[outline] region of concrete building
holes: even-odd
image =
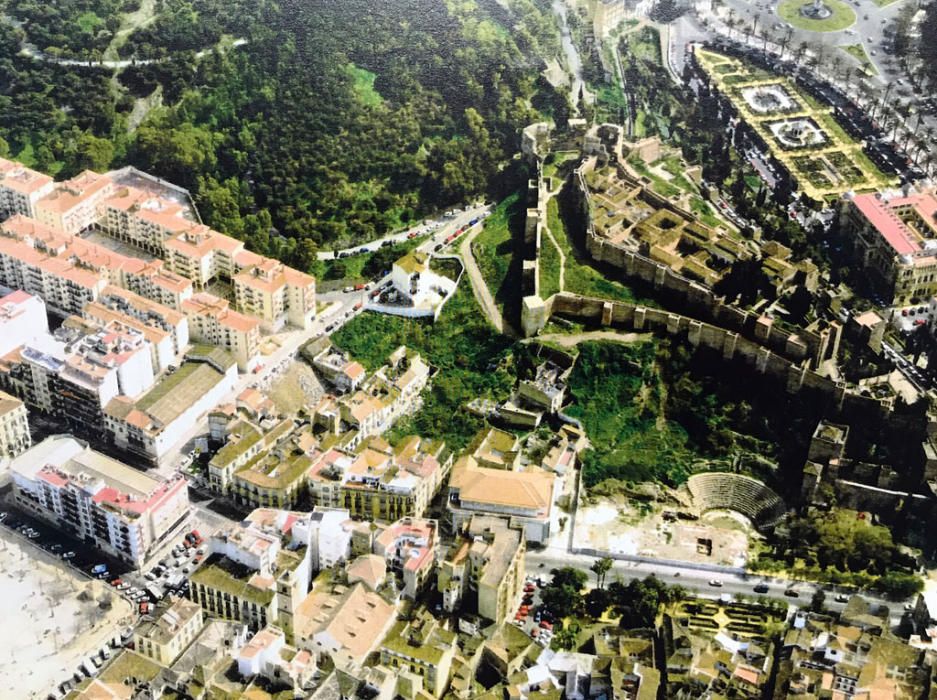
[[[561,367],[555,363],[549,360],[537,366],[534,379],[520,381],[518,389],[519,396],[524,400],[551,413],[558,413],[565,399],[568,378],[572,370],[572,365],[566,368]]]
[[[186,230],[197,224],[181,204],[137,188],[123,185],[115,188],[115,192],[101,203],[99,226],[108,235],[154,254],[164,255],[163,243],[168,237]]]
[[[87,445],[69,436],[55,436],[46,439],[15,459],[11,465],[16,503],[31,513],[79,539],[90,542],[103,551],[136,567],[142,566],[153,550],[179,533],[188,520],[190,507],[186,481],[181,477],[160,481],[90,449]]]
[[[316,506],[311,513],[304,514],[292,525],[292,533],[295,540],[304,543],[308,548],[311,569],[315,571],[327,569],[344,562],[349,558],[351,550],[351,542],[354,524],[348,510]]]
[[[235,386],[237,379],[237,365],[228,353],[218,348],[195,346],[186,356],[186,361],[175,371],[165,376],[147,392],[140,396],[128,395],[115,396],[104,406],[103,426],[116,446],[157,464],[184,440],[192,426],[205,414],[217,405]]]
[[[294,629],[294,616],[299,605],[309,591],[311,565],[307,546],[291,533],[293,514],[287,514],[282,520],[264,511],[253,514],[244,522],[214,534],[209,542],[211,556],[190,578],[190,597],[207,611],[225,619],[241,621],[252,630],[261,630],[269,624],[277,624],[288,630]]]
[[[554,474],[535,468],[524,471],[511,471],[481,467],[472,456],[464,456],[457,461],[453,468],[449,484],[448,507],[453,526],[457,529],[476,514],[484,514],[505,516],[524,528],[527,542],[544,543],[549,537],[556,479]]]
[[[376,521],[394,521],[404,517],[420,518],[441,487],[451,461],[440,463],[437,457],[443,452],[443,445],[430,443],[412,435],[394,448],[381,438],[373,438],[361,448],[354,459],[341,474],[341,487],[337,494],[339,506],[348,509],[354,518]]]
[[[288,267],[277,261],[246,253],[238,257],[239,263],[245,263],[233,279],[236,303],[239,310],[262,319],[264,326],[273,331],[278,330],[286,323],[301,329],[308,329],[316,315],[315,279],[309,275]]]
[[[864,267],[872,274],[889,300],[896,305],[924,302],[937,293],[937,197],[933,191],[909,193],[876,193],[857,195],[843,201],[841,220],[842,228],[851,235]]]
[[[133,631],[134,650],[164,666],[170,666],[198,635],[203,625],[203,613],[200,606],[184,598],[169,597],[163,604],[159,605],[152,618],[145,618]]]
[[[436,316],[443,303],[454,290],[455,284],[453,280],[433,272],[430,268],[430,255],[419,251],[411,251],[395,262],[392,267],[391,278],[393,289],[405,306],[422,312],[411,315],[431,315]],[[390,312],[393,307],[382,307],[382,310]]]
[[[358,362],[350,359],[349,355],[330,345],[314,356],[312,363],[314,368],[321,373],[326,380],[332,384],[341,392],[353,392],[358,389],[365,377],[366,373],[365,368]]]
[[[437,523],[433,520],[405,517],[386,527],[375,539],[373,545],[373,552],[384,558],[387,570],[399,576],[403,584],[401,595],[408,599],[415,600],[426,584],[436,565],[437,535]]]
[[[457,634],[442,628],[436,620],[427,613],[410,622],[399,622],[380,646],[381,663],[398,672],[409,672],[422,680],[422,690],[436,698],[441,697],[448,688],[453,661],[457,648]]]
[[[99,217],[98,208],[114,191],[114,183],[106,176],[86,170],[73,178],[56,184],[53,189],[35,204],[35,216],[38,221],[60,233],[71,235],[75,235],[97,223]]]
[[[181,308],[188,318],[193,341],[201,343],[205,343],[222,347],[233,355],[241,372],[252,371],[260,363],[260,320],[230,309],[228,301],[207,293],[199,292],[183,302]]]
[[[155,328],[169,333],[172,339],[173,351],[177,356],[186,350],[190,341],[190,325],[188,319],[184,313],[123,288],[113,285],[104,288],[96,303],[113,311],[122,313],[149,327]],[[196,342],[205,342],[195,338]]]
[[[230,497],[241,504],[257,507],[292,508],[305,493],[309,469],[321,454],[317,449],[318,443],[307,426],[300,426],[293,418],[267,423],[265,429],[244,419],[235,421],[226,430],[226,442],[210,460],[208,469],[209,483],[213,489]]]
[[[42,335],[12,351],[0,359],[0,382],[4,388],[22,399],[30,406],[44,413],[60,418],[68,424],[99,431],[104,423],[104,407],[118,396],[137,396],[152,386],[155,377],[149,345],[141,332],[112,323],[104,328],[71,316],[51,335]]]
[[[31,217],[35,217],[35,205],[42,198],[51,192],[54,186],[53,178],[47,175],[28,168],[20,163],[0,158],[0,213],[4,217],[19,214]]]
[[[344,444],[350,449],[355,449],[367,438],[381,434],[392,426],[394,422],[402,416],[414,412],[421,404],[421,393],[428,381],[431,373],[430,368],[417,353],[401,345],[388,357],[388,363],[380,368],[355,391],[338,398],[326,394],[314,410],[314,421],[336,435],[351,432]]]
[[[21,400],[4,392],[0,391],[0,458],[11,458],[19,455],[31,447],[32,443],[29,427],[26,407]]]
[[[122,312],[111,309],[97,302],[89,302],[84,308],[82,316],[84,320],[96,325],[127,329],[140,334],[146,340],[150,355],[150,363],[154,374],[159,374],[171,367],[177,360],[173,338],[170,332],[157,327],[148,325]]]
[[[330,657],[336,664],[350,662],[360,666],[378,646],[393,624],[396,613],[394,606],[386,601],[378,594],[368,590],[363,584],[358,583],[350,586],[318,586],[300,605],[295,618],[294,631],[298,644],[314,653],[317,658]]]
[[[285,632],[275,627],[267,626],[255,634],[245,646],[240,649],[237,655],[238,674],[245,679],[261,676],[278,685],[285,684],[299,692],[311,685],[312,678],[317,668],[315,659],[309,651],[304,649],[299,650],[287,644]]]
[[[512,614],[516,602],[520,597],[525,578],[525,561],[526,543],[522,528],[511,524],[507,518],[476,515],[463,525],[458,538],[447,559],[440,564],[436,587],[443,597],[443,607],[448,613],[462,609],[497,622],[502,622]]]
[[[109,281],[107,272],[95,268],[90,264],[95,259],[116,269],[120,267],[120,261],[112,256],[98,256],[99,251],[79,240],[77,244],[71,239],[38,222],[17,214],[0,224],[0,283],[41,297],[48,307],[60,315],[79,314],[86,303],[96,300]]]

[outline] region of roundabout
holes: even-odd
[[[781,19],[797,29],[818,32],[831,32],[840,31],[847,28],[856,22],[856,15],[850,6],[841,0],[781,0],[777,8],[778,15]]]

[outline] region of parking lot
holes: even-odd
[[[0,698],[9,697],[5,689],[29,692],[16,697],[45,697],[49,692],[64,695],[69,686],[97,673],[113,650],[130,641],[133,627],[141,615],[149,614],[156,603],[169,594],[184,596],[188,593],[188,578],[206,556],[206,546],[198,529],[181,533],[165,544],[159,562],[152,562],[143,570],[133,570],[123,561],[103,555],[100,551],[17,509],[8,491],[0,501],[0,570],[4,578],[5,620],[24,619],[18,627],[38,636],[27,644],[18,636],[0,642],[0,652],[6,643],[12,647],[2,658],[18,661],[35,661],[28,676],[35,676],[34,686],[24,682],[18,663],[0,664]],[[48,626],[40,621],[49,618]]]
[[[542,575],[540,580],[535,575],[528,575],[526,579],[522,598],[518,606],[514,611],[513,623],[536,640],[538,644],[545,647],[549,645],[552,640],[554,615],[543,608],[540,598],[541,582],[546,583],[546,576]]]
[[[3,591],[3,620],[6,627],[14,632],[0,637],[0,698],[44,698],[65,682],[76,683],[75,672],[81,677],[91,675],[80,668],[86,664],[92,672],[105,663],[100,651],[110,656],[113,642],[135,619],[130,604],[112,591],[106,583],[89,579],[65,565],[65,561],[50,552],[37,551],[34,545],[40,538],[30,540],[3,526],[0,530],[0,580]]]

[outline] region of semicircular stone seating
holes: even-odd
[[[693,498],[694,506],[702,513],[709,510],[718,509],[733,510],[749,518],[757,528],[764,528],[773,525],[782,517],[786,509],[784,502],[774,491],[761,481],[747,476],[732,473],[718,472],[705,472],[689,476],[686,486]]]

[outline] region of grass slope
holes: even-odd
[[[687,447],[687,433],[678,423],[666,419],[663,410],[664,386],[655,366],[656,342],[626,346],[603,342],[580,344],[578,360],[570,378],[569,389],[575,402],[566,412],[582,421],[594,449],[584,454],[583,478],[588,486],[609,478],[630,481],[664,480],[670,483],[681,483],[687,478],[693,461],[698,456]]]

